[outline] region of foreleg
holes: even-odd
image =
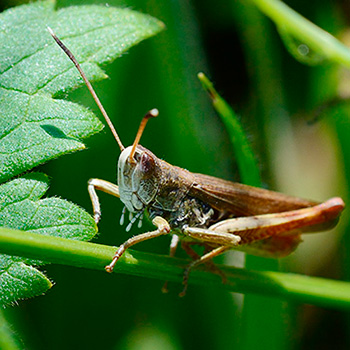
[[[157,216],[151,221],[157,228],[157,230],[140,234],[129,239],[119,247],[114,256],[110,264],[105,267],[107,272],[112,272],[114,267],[116,263],[128,248],[143,241],[158,237],[162,235],[168,234],[170,231],[170,227],[167,221],[161,217]]]
[[[99,199],[97,195],[96,190],[99,190],[112,195],[119,198],[120,197],[119,193],[119,189],[118,186],[110,182],[104,180],[98,179],[93,178],[88,181],[88,190],[91,200],[93,208],[94,218],[96,225],[99,221],[101,216],[101,211],[100,206]]]

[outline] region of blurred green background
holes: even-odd
[[[257,10],[248,0],[221,0],[123,1],[111,0],[107,5],[127,7],[155,16],[166,24],[166,30],[136,47],[105,69],[110,79],[94,84],[125,145],[132,143],[142,116],[150,109],[156,107],[160,110],[160,116],[148,124],[141,143],[162,159],[190,170],[238,181],[239,177],[228,135],[196,77],[201,70],[210,77],[217,89],[239,114],[257,156],[265,186],[289,194],[321,201],[338,194],[347,200],[347,181],[350,175],[349,107],[347,103],[349,79],[344,69],[330,62],[314,67],[301,64],[288,53],[273,23]],[[161,295],[162,282],[132,276],[120,275],[48,264],[44,270],[57,284],[44,296],[21,302],[4,313],[27,349],[311,349],[349,349],[350,314],[310,306],[294,305],[266,298],[247,296],[243,307],[243,296],[216,289],[190,286],[187,297],[180,299],[177,295],[182,286],[170,284],[170,294]],[[91,206],[87,191],[87,179],[94,177],[115,182],[119,150],[109,130],[105,128],[103,132],[87,140],[88,149],[50,162],[40,169],[52,178],[49,195],[62,197],[79,204],[91,212]],[[249,259],[248,266],[254,268],[278,269],[337,279],[350,279],[350,237],[345,235],[348,217],[345,212],[337,231],[308,236],[292,257],[279,261]],[[349,24],[349,4],[346,0],[309,2],[295,0],[286,2],[294,9],[324,29],[345,41]],[[123,204],[117,199],[101,193],[102,214],[98,242],[117,246],[131,235],[118,226]],[[167,254],[169,240],[165,237],[139,244],[136,249]],[[87,106],[100,115],[85,86],[66,97]],[[242,267],[244,256],[230,251],[221,261]],[[58,1],[58,7],[99,2],[95,1],[63,1]],[[3,10],[16,2],[1,0]],[[135,224],[132,234],[139,232]]]

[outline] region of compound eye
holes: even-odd
[[[153,170],[154,166],[155,166],[153,157],[149,156],[147,153],[143,153],[141,156],[140,165],[141,171],[144,173],[149,173]]]
[[[134,157],[135,161],[138,162],[139,162],[141,157],[139,153],[135,152]]]

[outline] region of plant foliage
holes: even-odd
[[[104,6],[79,6],[66,8],[56,11],[54,1],[42,1],[8,10],[0,15],[1,32],[0,67],[0,181],[4,182],[47,161],[67,153],[83,149],[82,139],[88,137],[101,130],[103,125],[89,110],[75,103],[58,99],[63,94],[82,85],[82,80],[72,63],[60,49],[46,30],[49,25],[75,54],[88,78],[93,81],[107,77],[99,65],[110,62],[137,43],[159,32],[164,27],[161,22],[149,16],[126,9],[109,8]],[[0,188],[0,226],[54,236],[82,240],[90,240],[98,231],[93,220],[84,210],[73,204],[61,199],[55,198],[40,199],[48,189],[48,179],[44,174],[34,173],[3,184]],[[0,258],[0,304],[7,304],[23,298],[41,294],[53,285],[41,272],[25,264],[41,264],[41,262],[3,255]]]

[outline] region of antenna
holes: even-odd
[[[143,132],[148,121],[148,119],[155,117],[156,117],[160,114],[159,113],[158,109],[154,108],[155,109],[150,110],[143,118],[141,122],[137,133],[135,138],[129,158],[130,161],[134,161],[133,158],[136,148],[141,138]]]
[[[93,88],[91,84],[87,78],[81,67],[72,53],[62,42],[55,34],[51,28],[47,26],[47,29],[53,38],[75,65],[84,81],[94,100],[99,108],[109,127],[113,135],[119,146],[122,152],[125,148],[122,143],[114,127],[103,106]]]

